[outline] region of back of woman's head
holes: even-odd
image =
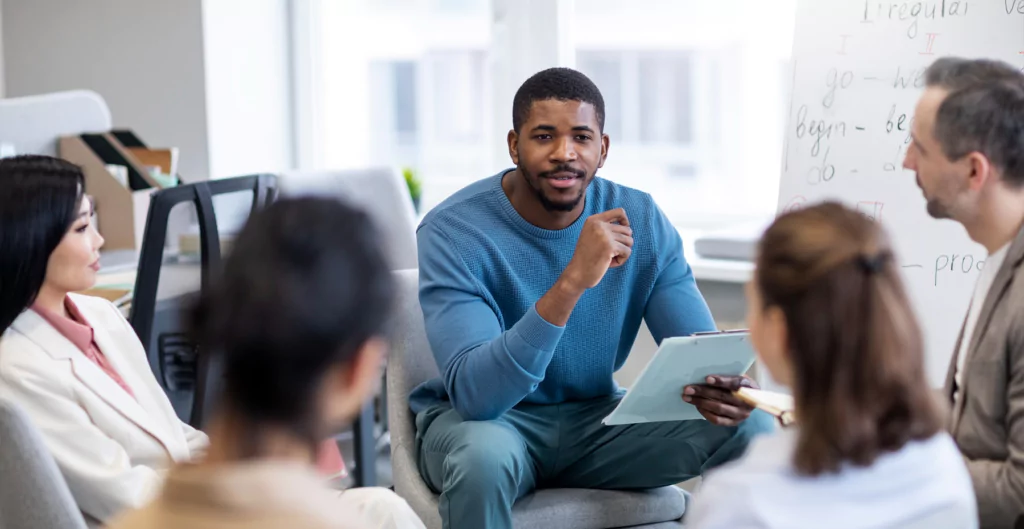
[[[193,337],[202,349],[222,355],[225,375],[224,405],[254,426],[270,424],[291,429],[294,434],[313,442],[317,434],[317,391],[329,370],[351,362],[369,340],[382,336],[393,296],[394,285],[381,248],[377,230],[365,213],[334,200],[318,198],[282,199],[253,215],[239,235],[225,263],[223,275],[202,298],[192,315]]]
[[[83,195],[84,177],[80,168],[66,161],[46,156],[29,155],[0,159],[0,333],[4,332],[22,312],[31,306],[44,282],[49,257],[57,247],[77,216]]]
[[[941,417],[925,380],[922,335],[903,287],[889,239],[879,224],[838,203],[826,203],[779,216],[760,241],[755,282],[765,307],[778,307],[785,316],[800,434],[794,463],[799,471],[811,475],[838,470],[842,464],[869,465],[884,452],[897,450],[909,441],[928,438],[941,428]]]

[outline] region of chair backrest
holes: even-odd
[[[279,180],[282,195],[313,195],[338,197],[366,210],[384,233],[386,253],[391,270],[418,268],[415,233],[417,222],[416,214],[407,185],[399,172],[392,168],[369,168],[354,170],[313,171],[298,171],[281,174]]]
[[[0,99],[0,142],[12,144],[17,154],[40,154],[57,156],[59,137],[89,133],[108,132],[112,126],[111,112],[100,94],[86,90],[75,90],[14,98]]]
[[[398,296],[392,321],[392,340],[386,376],[387,403],[396,491],[401,495],[406,496],[405,487],[425,488],[416,473],[415,432],[414,417],[409,407],[409,395],[414,388],[427,380],[440,376],[427,339],[418,294],[418,269],[394,271],[398,289]]]
[[[193,183],[156,191],[151,197],[139,262],[129,320],[147,352],[151,367],[181,418],[196,427],[202,424],[209,399],[206,382],[208,367],[204,355],[198,355],[194,345],[186,340],[178,316],[181,307],[174,306],[170,316],[157,323],[158,301],[169,220],[172,210],[180,204],[192,204],[197,214],[199,229],[200,262],[196,265],[185,264],[178,267],[199,274],[199,284],[177,285],[175,299],[199,294],[220,271],[222,258],[218,219],[214,204],[215,197],[230,198],[232,194],[252,193],[250,212],[263,208],[277,197],[276,176],[263,174]],[[176,274],[188,278],[197,274],[182,274],[180,269],[175,269]],[[175,277],[169,274],[172,281],[187,282]]]
[[[23,411],[10,402],[0,399],[0,482],[0,529],[19,529],[23,528],[46,529],[85,529],[86,525],[69,489],[52,457],[45,447],[41,436]]]

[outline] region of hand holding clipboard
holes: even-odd
[[[704,399],[703,392],[726,396],[728,401],[737,401],[731,392],[738,387],[708,386],[708,377],[720,377],[724,380],[743,376],[753,363],[755,356],[746,331],[727,331],[725,332],[701,333],[690,336],[666,338],[662,342],[657,352],[612,413],[602,421],[607,425],[634,424],[638,423],[705,419],[707,414],[683,399],[686,388],[693,386],[694,392],[689,396]],[[724,400],[708,394],[707,400]]]

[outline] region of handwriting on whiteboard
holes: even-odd
[[[902,164],[913,143],[914,111],[918,93],[926,88],[926,70],[935,57],[957,53],[965,39],[962,26],[976,27],[980,20],[995,21],[1005,16],[1018,18],[1024,26],[1024,0],[1004,0],[1001,8],[996,0],[830,0],[834,6],[848,8],[842,15],[847,22],[836,22],[833,44],[823,49],[818,46],[800,59],[800,69],[794,61],[793,82],[803,81],[791,100],[783,169],[790,187],[783,186],[784,200],[780,201],[780,213],[792,211],[819,200],[841,197],[866,217],[887,224],[896,232],[906,232],[907,208],[925,208],[916,196],[908,203],[904,192],[890,192],[889,187],[913,185],[913,175],[905,172]],[[911,274],[918,274],[929,287],[955,287],[962,284],[963,276],[977,273],[984,264],[984,257],[965,249],[952,254],[954,246],[922,252],[922,244],[907,243],[909,262],[899,265]],[[891,35],[892,56],[878,55],[878,35]],[[1002,42],[1013,47],[1006,53],[1018,54],[1024,61],[1024,32],[1020,32],[1019,42]],[[800,0],[816,4],[818,0]]]
[[[962,1],[956,0],[951,1],[943,0],[888,2],[882,2],[870,0],[864,0],[863,23],[887,22],[902,22],[907,24],[906,36],[911,39],[916,39],[920,33],[920,20],[936,19],[961,16],[967,16],[971,2],[966,0]]]
[[[884,207],[884,203],[876,201],[862,201],[857,203],[857,211],[858,211],[870,220],[877,222],[881,222],[882,218],[882,211]]]
[[[941,383],[974,284],[988,254],[955,223],[937,221],[928,215],[927,195],[919,186],[930,189],[925,170],[919,179],[903,166],[908,152],[918,152],[911,134],[925,124],[914,117],[921,95],[927,88],[926,69],[939,57],[952,56],[993,59],[1024,67],[1024,0],[797,0],[793,63],[789,85],[793,87],[787,108],[778,206],[781,213],[820,202],[837,200],[885,226],[914,307],[919,312],[927,343],[929,378],[934,383]]]

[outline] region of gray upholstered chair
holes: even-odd
[[[363,169],[312,171],[292,171],[278,175],[279,188],[284,196],[318,195],[341,198],[366,210],[381,231],[382,241],[391,271],[418,267],[415,232],[418,223],[416,212],[406,182],[396,169],[385,167],[372,167]]]
[[[440,529],[442,525],[438,511],[438,498],[423,481],[418,470],[414,418],[408,406],[408,397],[412,389],[422,382],[438,375],[438,369],[430,351],[424,329],[423,318],[418,298],[418,270],[404,270],[395,272],[399,285],[399,294],[394,323],[394,334],[387,375],[388,411],[391,430],[393,474],[396,492],[407,501],[430,529]],[[686,509],[686,495],[675,486],[649,491],[635,492],[570,489],[551,489],[541,490],[520,500],[514,507],[514,520],[516,528],[597,529],[638,526],[665,529],[681,527],[678,521]]]
[[[417,268],[418,264],[416,237],[417,215],[407,184],[402,175],[393,167],[370,167],[359,169],[309,171],[292,171],[278,175],[278,182],[282,195],[287,197],[306,196],[324,196],[338,198],[364,209],[378,226],[390,270]],[[379,400],[365,406],[353,425],[355,462],[352,474],[357,485],[376,485],[375,465],[377,453],[384,453],[390,438],[389,426],[383,410],[387,408],[387,394],[381,393]],[[381,436],[376,436],[374,421],[377,409],[381,410]]]
[[[86,529],[86,524],[56,464],[44,445],[41,436],[24,413],[12,403],[0,399],[0,483],[0,529]]]

